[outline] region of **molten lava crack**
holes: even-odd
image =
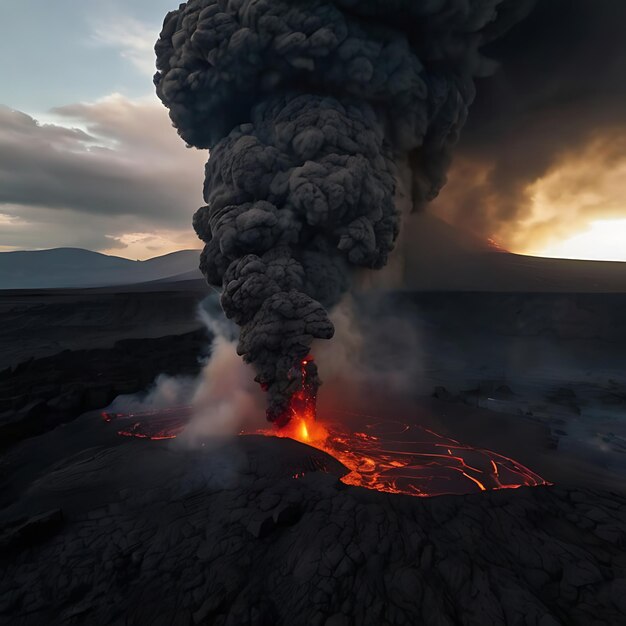
[[[341,480],[347,484],[392,493],[416,496],[429,496],[544,485],[548,484],[544,479],[515,460],[491,451],[466,445],[418,426],[399,422],[378,422],[367,424],[361,432],[351,432],[338,423],[309,423],[305,418],[295,418],[286,429],[258,431],[269,436],[289,437],[317,448],[331,455],[352,471]]]
[[[259,434],[294,439],[325,452],[341,462],[351,472],[341,479],[347,484],[385,492],[415,496],[431,496],[447,494],[460,494],[497,489],[506,489],[549,484],[543,478],[514,460],[491,451],[466,445],[416,425],[376,419],[357,432],[352,432],[339,422],[319,422],[316,415],[316,403],[319,384],[313,359],[307,356],[294,371],[294,378],[299,380],[286,413],[269,428],[247,434]],[[127,425],[118,430],[119,435],[157,440],[174,438],[183,431],[191,416],[191,407],[139,414],[102,414],[106,421]],[[338,417],[360,417],[365,421],[372,417],[336,411]]]
[[[291,438],[328,453],[347,467],[351,472],[341,480],[347,484],[385,492],[415,496],[432,496],[448,494],[462,494],[497,489],[506,489],[549,484],[544,479],[515,460],[491,451],[466,445],[416,425],[398,422],[373,421],[354,433],[338,422],[322,422],[295,415],[285,428],[270,428],[252,433],[241,433]],[[117,426],[119,435],[153,440],[174,438],[183,431],[190,418],[189,406],[179,410],[156,411],[140,414],[105,414],[105,419]],[[348,415],[337,410],[338,417]]]

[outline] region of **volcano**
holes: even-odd
[[[105,337],[129,331],[113,323],[116,305],[136,311],[137,338],[106,349],[77,350],[82,344],[61,344],[69,350],[9,369],[2,376],[5,404],[39,400],[37,431],[16,429],[11,447],[3,450],[0,477],[0,551],[4,574],[0,581],[0,623],[32,626],[43,624],[267,625],[372,626],[404,624],[474,625],[479,624],[623,624],[626,613],[626,500],[619,477],[579,454],[546,447],[548,430],[526,415],[509,416],[429,398],[403,399],[379,379],[372,379],[359,403],[341,394],[321,387],[315,419],[298,419],[312,408],[306,397],[294,400],[290,423],[281,428],[259,421],[265,431],[185,446],[194,410],[190,405],[135,412],[117,402],[106,419],[59,401],[70,389],[85,390],[84,407],[101,410],[111,398],[93,390],[125,395],[147,388],[159,371],[197,377],[204,332],[189,337],[170,325],[172,336],[157,340],[145,339],[163,314],[180,315],[186,301],[169,291],[161,295],[96,293],[5,296],[4,339],[13,327],[15,351],[34,344],[19,328],[40,328],[40,350],[49,350],[44,331],[58,341],[65,323],[71,341],[90,345],[94,331],[78,324],[77,311],[87,324],[98,318]],[[566,298],[569,307],[551,306],[564,299],[457,295],[421,297],[423,319],[433,319],[430,354],[444,354],[451,336],[463,350],[468,336],[482,347],[498,343],[501,332],[526,346],[548,327],[565,352],[569,335],[589,346],[579,361],[595,373],[612,364],[622,372],[624,297]],[[621,387],[613,386],[611,400],[619,412]],[[296,366],[291,383],[302,386],[301,369]],[[468,358],[467,371],[473,376],[481,370]],[[603,447],[601,464],[612,457]]]
[[[250,432],[242,431],[241,436],[258,435],[292,439],[324,452],[341,463],[348,470],[341,479],[344,484],[390,493],[424,497],[448,494],[464,494],[490,490],[548,485],[546,480],[517,461],[492,451],[467,445],[412,423],[386,420],[376,416],[353,414],[337,409],[329,419],[319,420],[316,413],[316,403],[318,387],[313,357],[306,357],[292,373],[298,388],[292,395],[287,414],[274,421],[273,427]],[[139,414],[103,413],[104,420],[117,426],[119,435],[153,440],[172,439],[181,434],[194,413],[191,406]],[[355,432],[344,425],[346,417],[357,418],[363,426]],[[293,478],[303,477],[301,472]]]

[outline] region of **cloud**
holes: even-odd
[[[172,127],[166,112],[154,99],[134,100],[115,95],[97,102],[66,105],[53,111],[57,124],[41,124],[25,113],[0,106],[0,213],[20,223],[3,228],[0,243],[4,248],[13,247],[44,248],[67,245],[104,249],[125,245],[123,237],[129,233],[154,233],[164,247],[163,238],[173,243],[182,238],[185,244],[198,247],[191,226],[191,216],[202,203],[203,166],[208,156],[206,152],[185,148]]]
[[[144,75],[152,76],[156,70],[155,65],[154,44],[158,36],[160,29],[126,16],[119,17],[115,19],[109,19],[94,25],[91,40],[95,45],[119,49],[120,56],[129,61]]]
[[[116,255],[123,249],[123,255],[129,258],[143,258],[163,255],[182,249],[197,249],[200,253],[200,245],[194,234],[188,230],[180,231],[159,230],[151,232],[134,232],[124,233],[118,236],[108,236],[109,242],[108,247],[100,250],[102,253]]]
[[[19,217],[12,215],[0,213],[0,225],[7,227],[18,226],[24,223]]]
[[[620,179],[626,147],[626,45],[622,26],[626,21],[626,3],[609,0],[541,0],[532,16],[500,43],[486,50],[503,65],[494,77],[479,81],[478,97],[460,143],[448,184],[431,210],[448,221],[485,237],[494,236],[503,246],[520,251],[541,251],[601,220],[624,217]],[[189,224],[193,213],[202,203],[203,167],[207,153],[185,148],[170,123],[166,110],[153,99],[133,100],[116,95],[97,102],[68,104],[45,118],[55,123],[41,124],[26,113],[0,108],[0,249],[76,246],[138,256],[151,256],[147,246],[198,246]],[[127,19],[100,21],[94,28],[98,45],[115,46],[122,54],[144,52],[152,65],[152,45],[158,30]],[[150,232],[158,241],[128,243],[127,235]],[[597,201],[584,200],[591,193]]]
[[[486,237],[494,236],[503,245],[515,251],[540,253],[557,241],[587,229],[595,221],[626,216],[626,209],[621,200],[626,190],[626,183],[622,184],[626,151],[626,40],[623,29],[626,19],[626,3],[617,3],[612,0],[548,0],[539,3],[532,16],[501,43],[487,48],[486,53],[501,62],[502,67],[495,77],[480,81],[477,98],[461,141],[447,187],[432,207],[433,212],[449,221]]]
[[[538,254],[544,246],[552,244],[556,240],[563,240],[600,218],[626,218],[626,207],[623,200],[626,194],[626,128],[619,128],[612,132],[607,129],[578,149],[567,152],[541,177],[525,189],[524,219],[519,221],[518,232],[509,235],[516,246],[526,248]]]

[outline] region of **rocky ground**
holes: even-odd
[[[108,406],[118,395],[138,393],[148,388],[159,374],[190,376],[196,375],[201,367],[200,357],[208,352],[209,338],[203,329],[178,336],[171,336],[154,339],[129,339],[118,341],[110,349],[66,350],[56,355],[27,361],[0,372],[0,451],[22,439],[43,433],[76,418],[84,412]]]
[[[553,487],[489,492],[471,496],[422,499],[349,488],[339,481],[344,468],[323,453],[286,439],[246,437],[189,451],[174,443],[108,439],[104,432],[99,435],[109,441],[53,464],[1,512],[3,569],[0,580],[0,620],[7,624],[196,624],[411,625],[614,625],[626,623],[626,497],[614,493]],[[46,437],[23,444],[22,453],[41,451]]]
[[[420,416],[439,432],[510,455],[554,482],[554,486],[422,499],[346,487],[340,480],[345,468],[321,452],[289,440],[245,436],[188,450],[181,443],[123,439],[91,409],[103,409],[116,394],[145,390],[158,373],[194,374],[207,344],[207,333],[198,330],[194,311],[204,292],[177,288],[133,294],[94,290],[78,293],[8,294],[0,299],[2,353],[0,385],[0,624],[227,624],[357,626],[373,624],[594,626],[626,624],[626,495],[622,465],[605,466],[608,448],[598,447],[598,458],[562,449],[574,433],[569,426],[591,406],[575,402],[559,378],[573,380],[571,367],[610,374],[622,402],[624,329],[614,319],[625,305],[622,296],[609,301],[573,298],[420,294],[410,299],[425,348],[425,392],[446,385],[448,395],[422,405]],[[485,397],[510,404],[524,395],[507,374],[527,371],[545,379],[535,362],[550,362],[553,374],[561,356],[572,366],[549,383],[556,394],[545,400],[565,410],[557,447],[550,447],[555,429],[526,417],[484,409],[474,395],[461,395],[459,389],[482,389],[477,383],[494,386]],[[606,418],[618,424],[622,404],[617,403]]]
[[[155,338],[192,332],[202,326],[197,315],[198,304],[207,295],[208,287],[201,280],[177,283],[160,283],[113,288],[32,290],[0,290],[0,371],[28,360],[52,356],[64,350],[107,349],[122,339]]]
[[[200,370],[200,360],[207,354],[211,339],[197,316],[198,304],[206,297],[207,287],[198,280],[189,283],[157,284],[116,288],[0,291],[0,426],[0,451],[22,439],[45,432],[70,421],[87,411],[107,407],[117,395],[138,393],[148,388],[159,374],[193,376]]]

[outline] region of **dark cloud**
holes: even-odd
[[[168,212],[162,210],[164,201],[149,183],[149,179],[135,168],[128,168],[125,163],[118,161],[110,149],[94,147],[99,141],[83,132],[67,130],[48,125],[41,126],[23,114],[4,109],[0,111],[0,203],[10,204],[43,205],[52,208],[69,208],[86,213],[103,214],[159,215],[159,207],[167,220]]]
[[[153,101],[134,101],[115,96],[92,104],[73,104],[54,110],[55,124],[41,124],[27,114],[0,105],[0,248],[13,249],[73,246],[94,249],[116,249],[123,252],[128,246],[127,233],[162,233],[165,238],[157,236],[158,245],[151,247],[165,252],[195,244],[189,233],[189,217],[197,207],[202,177],[197,168],[202,166],[206,155],[182,146],[162,107]],[[134,245],[132,253],[142,255],[141,245]]]
[[[205,156],[182,147],[161,107],[155,102],[133,102],[118,96],[97,103],[66,106],[55,110],[57,124],[41,124],[27,114],[0,106],[0,213],[18,219],[3,230],[0,245],[7,247],[51,247],[57,245],[77,245],[95,248],[124,246],[108,237],[130,232],[187,228],[189,216],[197,206],[201,176],[192,166],[201,164]],[[42,230],[47,223],[53,232]]]
[[[484,52],[501,63],[502,69],[492,77],[478,81],[478,94],[458,149],[449,185],[434,209],[457,224],[486,235],[498,233],[510,241],[520,240],[526,220],[534,224],[522,238],[560,236],[582,229],[590,220],[608,215],[601,204],[589,204],[560,214],[535,214],[530,186],[560,168],[566,168],[583,154],[595,157],[586,164],[599,176],[619,159],[626,131],[626,3],[612,0],[541,0],[529,17],[500,41],[487,47]],[[593,181],[587,180],[587,192],[595,193]]]
[[[289,420],[288,403],[298,383],[299,361],[305,358],[314,339],[329,339],[334,331],[326,311],[338,302],[355,268],[379,269],[385,266],[399,234],[401,217],[395,201],[399,170],[410,173],[403,185],[417,206],[435,197],[444,183],[451,156],[474,96],[474,77],[488,73],[492,65],[479,54],[480,45],[497,37],[525,15],[533,3],[523,0],[431,1],[393,0],[191,0],[167,16],[157,46],[156,90],[184,141],[193,146],[211,149],[204,191],[205,206],[195,215],[194,226],[205,245],[200,266],[210,283],[223,287],[222,303],[227,315],[242,326],[239,352],[257,369],[258,379],[269,391],[268,418],[279,423]]]

